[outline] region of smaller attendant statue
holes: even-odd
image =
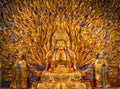
[[[19,88],[26,89],[27,87],[27,71],[26,67],[27,69],[26,64],[26,60],[24,59],[26,59],[25,55],[22,55],[22,59],[17,60],[14,65],[13,71],[13,75],[14,75],[12,80],[11,87],[12,88],[14,89]]]
[[[108,76],[108,65],[104,59],[102,59],[102,55],[101,57],[99,53],[96,58],[95,65],[94,63],[95,67],[95,77],[96,83],[96,87],[110,87]]]

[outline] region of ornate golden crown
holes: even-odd
[[[61,29],[56,30],[56,31],[53,36],[52,39],[52,46],[54,46],[55,42],[58,40],[62,40],[66,41],[68,47],[70,44],[70,40],[68,35],[64,30],[60,28]]]

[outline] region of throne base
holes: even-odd
[[[75,82],[61,82],[63,83],[59,82],[54,82],[50,83],[46,82],[42,83],[35,82],[32,84],[32,88],[30,89],[87,89],[85,83]]]

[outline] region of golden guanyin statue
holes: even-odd
[[[80,86],[79,82],[80,83],[82,79],[81,77],[81,73],[80,72],[76,70],[76,66],[75,61],[74,52],[73,52],[68,49],[66,41],[62,39],[58,39],[60,40],[56,40],[54,48],[51,52],[52,53],[48,52],[47,59],[48,59],[47,66],[46,70],[42,73],[41,82],[46,82],[50,84],[53,84],[53,86],[49,86],[49,85],[47,86],[52,88],[50,89],[70,89],[69,87],[73,86],[70,84],[79,83],[76,85]],[[73,87],[75,88],[76,86],[74,85]],[[55,84],[56,82],[56,86]]]
[[[47,66],[47,70],[51,70],[55,72],[59,71],[56,69],[59,69],[59,67],[66,68],[63,70],[61,70],[65,72],[74,71],[76,69],[75,65],[76,67],[75,61],[74,54],[75,56],[74,52],[73,52],[68,49],[66,41],[62,39],[58,40],[55,42],[54,50],[53,48],[52,53],[51,51],[49,52],[48,53],[46,57],[47,57],[48,61],[47,64],[48,62]],[[51,55],[51,57],[53,58],[49,59]],[[74,60],[71,60],[72,59]]]
[[[69,46],[69,44],[68,40],[65,39],[67,39],[67,35],[64,34],[64,32],[60,32],[63,30],[61,30],[55,31],[58,33],[54,33],[56,34],[52,37],[54,37],[53,41],[54,40],[52,44],[53,44],[53,46],[52,50],[48,51],[46,55],[47,63],[46,70],[43,71],[41,77],[41,84],[40,82],[37,86],[37,89],[80,89],[78,88],[82,89],[86,89],[86,87],[84,83],[82,83],[82,81],[81,72],[76,69],[76,64],[75,53],[71,50],[70,50],[68,46]],[[46,86],[46,87],[44,86],[45,84]],[[63,34],[65,35],[62,35]]]

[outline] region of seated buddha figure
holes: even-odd
[[[68,36],[67,35],[66,36],[64,31],[60,29],[61,30],[57,30],[54,34],[52,38],[52,48],[53,46],[52,50],[48,51],[46,54],[46,60],[47,58],[46,65],[46,69],[42,72],[40,80],[41,80],[39,84],[37,86],[38,88],[36,89],[79,89],[77,88],[82,87],[81,89],[85,89],[86,85],[84,83],[80,83],[82,82],[81,74],[80,71],[77,70],[76,65],[75,52],[73,52],[73,51],[68,48],[70,47],[68,47],[70,43],[69,38],[67,39]]]
[[[74,54],[75,55],[73,51],[69,50],[68,50],[66,41],[61,39],[62,40],[57,40],[55,43],[55,45],[52,51],[48,52],[47,56],[46,56],[48,60],[47,62],[47,66],[45,72],[44,70],[41,77],[41,81],[44,82],[66,82],[77,81],[81,81],[81,74],[80,72],[76,70],[76,63],[75,58]]]
[[[61,71],[66,72],[75,71],[76,70],[75,59],[74,55],[75,55],[73,51],[69,50],[68,49],[67,44],[65,40],[59,39],[61,40],[57,40],[55,43],[55,45],[52,51],[48,52],[47,57],[48,59],[47,70],[52,70],[54,72],[63,72]],[[52,56],[50,60],[49,57],[51,56]],[[59,68],[64,68],[62,70]]]

